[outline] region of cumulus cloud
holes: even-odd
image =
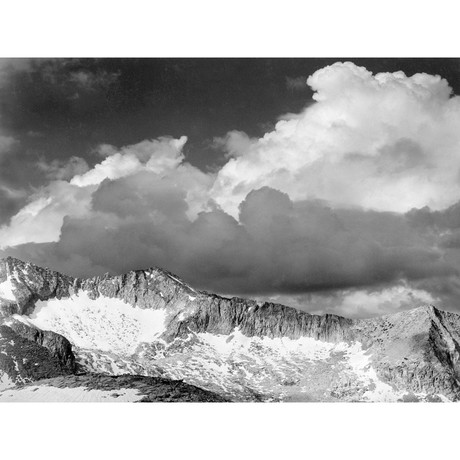
[[[460,98],[452,95],[447,81],[438,76],[419,74],[408,77],[403,72],[373,74],[362,67],[358,67],[351,63],[338,63],[317,71],[306,81],[314,92],[315,104],[309,106],[302,112],[279,121],[273,131],[249,145],[246,151],[231,159],[220,171],[213,190],[217,203],[236,218],[239,204],[252,189],[267,185],[287,193],[295,201],[313,198],[324,199],[342,206],[359,206],[371,209],[401,212],[427,205],[437,209],[453,204],[460,197],[458,156],[460,112]]]
[[[251,147],[251,146],[257,142],[257,139],[249,137],[246,133],[236,130],[228,132],[224,137],[215,137],[213,141],[213,147],[222,149],[225,153],[225,158],[236,158],[245,154]]]
[[[141,170],[145,168],[160,175],[174,169],[183,161],[184,157],[182,153],[182,149],[187,140],[187,136],[183,136],[179,139],[175,139],[167,137],[151,140],[146,140],[134,145],[123,147],[118,152],[114,146],[106,145],[102,145],[99,150],[106,154],[107,158],[97,165],[92,169],[84,174],[78,175],[72,178],[71,183],[81,187],[82,186],[100,184],[105,178],[114,179],[128,175]]]
[[[0,227],[0,243],[1,247],[13,246],[30,242],[39,243],[58,240],[61,232],[61,227],[65,216],[70,215],[77,216],[84,215],[90,210],[91,188],[78,188],[64,181],[54,181],[33,195],[29,203],[13,216],[8,224]]]
[[[0,247],[7,247],[29,242],[40,243],[56,241],[60,238],[62,224],[65,217],[82,217],[90,213],[94,193],[105,180],[115,180],[143,172],[149,172],[152,184],[155,178],[166,178],[174,187],[183,190],[188,204],[186,208],[187,212],[192,217],[207,206],[206,192],[209,188],[211,181],[210,177],[188,163],[182,164],[183,158],[182,149],[187,139],[184,135],[179,139],[164,137],[124,147],[118,151],[112,146],[113,153],[91,169],[84,160],[74,156],[65,162],[56,160],[49,163],[43,161],[38,164],[39,168],[54,179],[31,196],[28,204],[13,216],[9,224],[0,227]],[[148,205],[154,206],[158,197],[152,195]],[[123,199],[117,191],[112,189],[114,194]],[[147,187],[151,184],[140,182]],[[125,192],[124,188],[120,187],[120,191]],[[142,192],[138,186],[138,194]]]
[[[376,212],[335,210],[320,202],[310,201],[295,203],[285,194],[267,187],[250,192],[241,205],[238,220],[218,209],[199,213],[195,221],[187,217],[186,189],[181,189],[172,177],[162,177],[150,171],[144,171],[118,179],[104,181],[92,195],[92,208],[81,216],[65,217],[59,240],[38,253],[31,245],[19,246],[7,252],[43,264],[42,256],[54,260],[56,269],[71,268],[74,275],[89,274],[79,272],[81,265],[72,268],[69,262],[75,254],[89,262],[87,267],[97,267],[117,273],[154,264],[174,271],[196,286],[218,292],[248,294],[301,293],[361,286],[380,286],[387,283],[456,275],[457,270],[444,259],[442,252],[426,246],[421,236],[411,236],[410,225],[403,216]]]
[[[307,81],[314,92],[315,103],[279,121],[273,130],[257,140],[238,130],[214,139],[214,145],[226,152],[227,163],[217,173],[205,173],[187,162],[182,151],[188,137],[151,139],[121,148],[103,143],[96,152],[100,162],[91,168],[77,156],[65,162],[55,161],[39,165],[51,182],[36,191],[25,207],[12,218],[10,223],[0,228],[0,240],[4,255],[10,254],[75,275],[95,275],[108,271],[114,273],[156,265],[177,273],[197,287],[226,294],[256,295],[282,299],[308,311],[344,313],[349,316],[372,315],[441,300],[449,303],[459,292],[460,242],[459,167],[456,157],[460,138],[460,103],[442,77],[419,74],[409,77],[400,72],[375,75],[350,63],[339,63],[317,71]]]

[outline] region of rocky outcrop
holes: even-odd
[[[0,261],[0,282],[9,276],[14,285],[17,299],[14,313],[27,314],[32,312],[36,301],[67,297],[81,290],[86,292],[93,299],[101,296],[120,299],[127,303],[140,308],[158,309],[167,308],[172,323],[165,337],[169,339],[188,330],[228,334],[237,326],[247,336],[261,336],[297,338],[305,336],[327,341],[348,341],[354,339],[351,327],[353,321],[336,315],[311,315],[305,312],[281,305],[270,303],[259,304],[254,301],[237,297],[227,298],[194,290],[175,275],[158,268],[151,268],[147,270],[132,271],[124,275],[96,277],[87,279],[74,278],[9,257]],[[183,313],[184,320],[178,320],[179,313]]]
[[[270,303],[259,304],[254,301],[235,297],[227,298],[194,290],[177,276],[158,268],[151,268],[147,270],[132,271],[124,275],[96,277],[87,279],[74,278],[8,257],[0,262],[0,282],[9,274],[13,281],[18,299],[13,313],[28,314],[32,312],[36,301],[67,297],[81,290],[86,292],[93,299],[101,296],[120,299],[127,303],[140,308],[158,309],[167,308],[170,320],[169,327],[163,338],[171,340],[190,331],[228,334],[237,326],[245,335],[252,336],[284,337],[295,338],[306,336],[322,340],[336,342],[353,340],[354,336],[351,329],[352,321],[336,315],[311,315],[305,312],[281,305]],[[10,303],[8,313],[12,314]]]
[[[55,377],[73,372],[73,364],[69,363],[69,358],[63,362],[62,357],[57,356],[52,350],[53,347],[48,348],[40,344],[39,341],[23,337],[10,327],[5,325],[0,325],[0,372],[6,374],[12,382],[17,383],[34,381],[42,379]]]
[[[75,279],[75,288],[83,290],[87,292],[91,298],[96,298],[102,295],[111,298],[115,297],[122,300],[127,303],[141,308],[158,309],[168,307],[171,311],[180,309],[184,307],[192,301],[199,293],[191,288],[177,277],[164,270],[157,268],[152,268],[145,270],[132,271],[124,275],[96,277],[88,279]]]
[[[13,287],[15,299],[14,301],[7,299],[0,299],[0,317],[5,317],[14,314],[28,314],[32,312],[37,300],[44,300],[52,298],[59,298],[68,297],[75,289],[74,285],[76,280],[73,278],[48,269],[39,267],[32,264],[23,262],[17,259],[8,256],[7,258],[0,260],[0,283],[4,282],[8,280]]]
[[[129,304],[142,308],[156,309],[168,307],[171,311],[180,309],[191,302],[199,293],[187,285],[177,277],[164,270],[157,268],[145,270],[132,271],[124,275],[95,277],[86,279],[75,278],[10,257],[0,260],[0,284],[8,279],[13,284],[15,300],[0,299],[0,316],[9,316],[14,314],[27,315],[33,311],[35,303],[39,300],[59,299],[68,297],[80,291],[84,291],[93,299],[102,296],[112,298],[118,298]]]
[[[8,322],[8,326],[18,335],[27,340],[32,341],[45,348],[50,352],[51,356],[55,357],[59,362],[63,370],[72,373],[76,371],[75,358],[71,343],[66,338],[61,335],[51,331],[44,331],[15,320],[13,320]]]
[[[414,392],[439,393],[455,400],[460,399],[459,361],[460,349],[460,316],[442,311],[432,306],[427,306],[408,311],[373,319],[354,321],[355,337],[366,345],[372,357],[373,364],[378,374],[383,380],[392,384],[398,388],[406,388]]]

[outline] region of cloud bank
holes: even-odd
[[[0,229],[0,244],[5,255],[10,254],[75,275],[95,275],[108,271],[114,273],[156,265],[171,270],[198,287],[226,294],[247,294],[283,299],[310,311],[334,311],[357,316],[413,306],[418,302],[443,301],[453,309],[460,262],[460,205],[458,149],[460,145],[460,102],[443,78],[420,73],[409,77],[400,72],[375,75],[351,63],[338,63],[315,72],[306,82],[314,91],[314,102],[298,114],[282,117],[273,130],[261,138],[252,138],[242,131],[231,131],[213,142],[224,151],[228,161],[218,172],[206,173],[186,162],[183,149],[188,137],[151,139],[121,148],[101,144],[97,153],[102,159],[93,167],[75,155],[66,162],[40,163],[50,182],[36,191],[25,206]],[[90,83],[80,74],[81,85]]]

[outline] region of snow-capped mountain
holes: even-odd
[[[379,318],[360,320],[353,320],[334,315],[317,316],[281,305],[238,298],[227,298],[195,290],[173,274],[158,268],[130,272],[123,275],[84,279],[74,278],[11,258],[0,260],[0,400],[108,400],[131,401],[143,400],[260,401],[455,401],[460,398],[459,364],[460,340],[460,316],[428,306]]]

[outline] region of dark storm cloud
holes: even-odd
[[[448,253],[450,259],[460,268],[460,254],[456,249],[460,248],[460,201],[444,210],[438,211],[432,211],[428,206],[420,209],[413,209],[407,213],[407,217],[412,226],[420,232],[431,235],[432,239],[434,239],[440,247],[451,250]]]
[[[443,210],[432,210],[427,206],[420,209],[413,209],[407,213],[407,217],[413,226],[420,229],[427,229],[439,231],[446,230],[455,230],[460,228],[460,202],[459,202]]]
[[[186,216],[185,192],[175,183],[148,171],[113,181],[105,180],[93,196],[93,212],[86,218],[65,218],[59,242],[42,245],[26,244],[4,252],[76,275],[100,274],[106,271],[121,273],[130,269],[147,268],[153,264],[173,271],[197,287],[219,292],[248,294],[267,293],[296,293],[362,286],[376,286],[399,280],[421,280],[432,277],[442,277],[456,274],[457,270],[444,259],[442,252],[428,246],[421,235],[413,231],[405,217],[397,214],[354,210],[335,210],[318,201],[292,202],[288,195],[267,187],[250,192],[241,205],[239,222],[221,210],[202,212],[193,223]]]
[[[414,233],[419,235],[432,245],[439,247],[444,253],[444,260],[452,267],[460,272],[460,201],[443,210],[432,211],[428,206],[420,209],[414,209],[405,214],[411,229]],[[439,299],[439,305],[450,310],[458,310],[460,307],[458,301],[460,294],[460,281],[458,276],[433,276],[433,277],[417,281],[414,286],[424,290],[433,294],[433,296]]]
[[[354,206],[403,212],[430,202],[439,209],[455,200],[457,128],[457,109],[446,82],[429,77],[386,76],[386,84],[352,65],[316,72],[332,60],[74,60],[28,61],[0,75],[0,134],[8,151],[0,156],[0,225],[22,207],[23,211],[9,226],[1,227],[4,245],[57,240],[52,243],[28,243],[2,252],[75,275],[113,274],[155,265],[171,270],[199,288],[231,294],[303,296],[312,293],[331,297],[326,311],[334,311],[336,300],[349,306],[351,289],[379,295],[384,305],[392,301],[387,288],[406,305],[413,289],[422,289],[451,303],[460,293],[457,280],[460,269],[460,206],[434,212],[426,207],[403,214],[348,208]],[[432,71],[434,61],[355,61],[369,70]],[[165,164],[151,151],[156,140],[166,135],[189,140],[182,151]],[[446,70],[445,75],[458,93],[458,84]],[[315,74],[309,88],[303,76]],[[449,200],[433,204],[432,196]],[[329,201],[312,201],[309,197],[320,197]],[[281,113],[291,113],[275,124]],[[153,162],[161,171],[154,175]],[[403,285],[403,295],[394,289]],[[417,299],[428,299],[419,291]]]

